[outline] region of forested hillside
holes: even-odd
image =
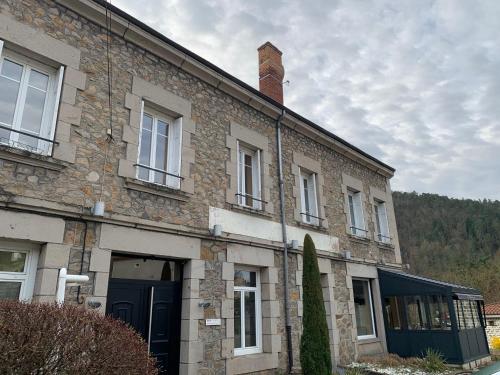
[[[403,262],[411,264],[409,272],[474,287],[481,290],[487,302],[500,302],[500,201],[455,199],[433,194],[425,194],[394,192],[393,197]]]

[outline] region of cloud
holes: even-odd
[[[174,0],[161,1],[113,0],[115,4],[169,37],[255,87],[258,85],[256,48],[268,39],[282,50],[287,79],[291,84],[285,87],[285,103],[291,108],[396,168],[398,172],[392,181],[393,189],[436,193],[459,197],[500,199],[500,49],[497,44],[500,39],[500,1],[450,0],[393,1],[387,0],[318,0],[314,1]]]

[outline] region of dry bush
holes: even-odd
[[[406,361],[402,358],[395,354],[389,354],[380,355],[376,356],[368,356],[362,357],[358,360],[360,362],[378,365],[384,367],[398,367],[406,365]]]
[[[389,353],[384,355],[372,356],[367,356],[359,358],[359,362],[365,363],[372,364],[382,367],[389,367],[393,368],[400,367],[412,367],[421,368],[423,359],[414,357],[404,358],[400,357],[395,354]]]
[[[55,304],[31,304],[14,301],[0,301],[0,374],[144,374],[149,375],[158,374],[154,358],[149,356],[146,344],[138,334],[119,321],[90,312],[74,306],[67,305],[60,307]]]

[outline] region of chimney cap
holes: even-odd
[[[257,50],[259,51],[267,47],[269,47],[275,50],[281,57],[282,53],[275,45],[268,41],[267,41],[259,47],[258,48]]]

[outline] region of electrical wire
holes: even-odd
[[[111,39],[112,13],[109,9],[109,5],[111,4],[111,0],[106,2],[105,10],[106,26],[106,49],[108,94],[109,120],[109,125],[107,131],[106,130],[107,135],[104,158],[101,182],[101,189],[99,197],[99,201],[102,201],[102,196],[103,196],[106,172],[106,168],[110,146],[110,145],[113,140],[113,115],[112,92],[112,81],[113,77],[112,64],[111,54],[110,50],[111,46]]]

